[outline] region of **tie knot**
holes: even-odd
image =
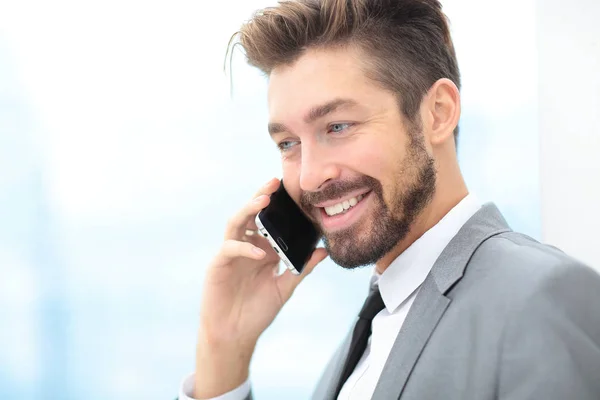
[[[369,295],[365,301],[361,310],[359,313],[359,318],[367,320],[372,321],[375,316],[384,308],[384,303],[379,290],[378,285],[370,291]]]

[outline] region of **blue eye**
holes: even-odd
[[[330,125],[330,132],[335,133],[339,133],[348,128],[351,124],[347,123],[338,123]]]
[[[278,149],[282,152],[285,152],[289,150],[295,145],[299,143],[298,141],[282,141],[277,145]]]

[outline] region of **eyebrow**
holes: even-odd
[[[321,118],[343,107],[351,107],[357,104],[353,99],[337,98],[323,104],[313,107],[304,118],[304,122],[308,124],[312,123]],[[283,132],[288,130],[284,124],[273,122],[268,124],[268,130],[270,135],[272,136],[278,133]]]

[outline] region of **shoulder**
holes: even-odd
[[[478,315],[484,315],[494,319],[500,352],[498,360],[500,369],[498,389],[501,397],[516,397],[528,392],[528,397],[554,399],[574,397],[581,398],[597,398],[600,388],[597,377],[600,370],[600,313],[597,308],[600,303],[600,274],[576,259],[553,247],[542,244],[524,235],[508,232],[491,238],[480,246],[467,269],[471,267],[475,277],[479,276],[464,293],[478,291],[480,304],[473,306],[473,297],[468,302],[471,308],[477,307]],[[469,279],[468,270],[464,277]]]
[[[488,239],[476,250],[468,264],[458,292],[473,299],[473,294],[485,304],[501,314],[525,316],[545,312],[549,312],[571,316],[578,315],[600,314],[595,309],[600,302],[600,274],[588,266],[553,246],[543,244],[525,235],[514,232],[506,232]],[[600,324],[600,318],[596,322]]]
[[[596,283],[600,282],[600,275],[590,267],[555,247],[541,243],[526,235],[515,232],[505,232],[489,239],[482,243],[473,255],[467,267],[466,276],[471,272],[485,276],[490,276],[497,284],[510,285],[511,290],[526,293],[542,289],[555,283],[563,282],[567,285],[571,285],[573,280],[589,279]]]

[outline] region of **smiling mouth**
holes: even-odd
[[[331,206],[325,207],[323,208],[326,214],[330,217],[346,213],[360,202],[369,193],[365,193],[346,200]]]

